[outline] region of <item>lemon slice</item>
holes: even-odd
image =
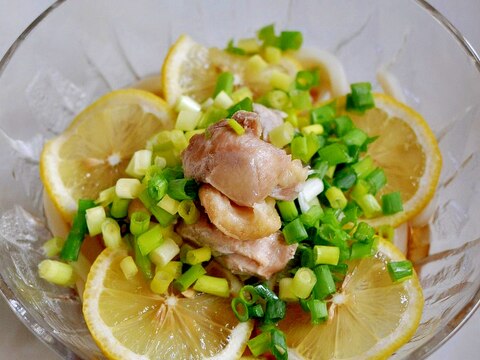
[[[376,196],[380,200],[382,194],[400,190],[402,198],[404,211],[392,215],[369,219],[368,222],[375,227],[384,224],[388,224],[394,227],[412,218],[424,209],[434,195],[439,179],[442,163],[442,157],[434,134],[424,119],[416,111],[386,95],[380,94],[375,94],[375,108],[368,110],[362,115],[351,112],[348,114],[356,125],[370,136],[380,136],[368,147],[368,153],[377,165],[384,169],[387,179],[387,184]]]
[[[201,102],[212,96],[218,75],[222,72],[229,71],[235,75],[235,86],[248,86],[256,95],[260,95],[271,88],[269,83],[270,75],[273,71],[277,70],[293,77],[302,66],[294,57],[287,55],[283,56],[278,64],[269,66],[257,77],[247,77],[245,71],[249,57],[229,53],[217,48],[208,48],[196,42],[187,35],[181,35],[169,51],[162,67],[162,87],[165,98],[169,104],[173,105],[181,95],[187,95]]]
[[[146,141],[154,133],[173,126],[173,117],[167,104],[160,98],[148,92],[134,89],[126,89],[114,91],[102,97],[84,110],[78,115],[64,133],[46,143],[40,158],[40,176],[48,195],[65,220],[70,222],[77,207],[77,200],[81,198],[95,199],[99,192],[115,184],[116,180],[124,175],[124,171],[132,155],[135,151],[145,147]]]
[[[403,254],[389,242],[380,239],[377,254],[373,257],[349,262],[349,271],[339,292],[333,296],[329,310],[329,318],[325,324],[310,325],[310,315],[304,312],[297,304],[289,306],[286,319],[279,324],[285,333],[289,349],[289,359],[313,359],[317,360],[330,359],[386,359],[412,337],[418,326],[422,312],[424,300],[419,281],[415,274],[403,282],[393,283],[387,269],[387,262],[405,260]]]
[[[122,249],[106,249],[101,253],[92,266],[85,286],[83,312],[88,327],[94,339],[100,348],[110,359],[161,359],[167,357],[171,359],[237,359],[241,357],[253,328],[253,322],[239,323],[230,307],[230,300],[210,295],[198,295],[192,298],[177,297],[172,295],[163,296],[152,293],[140,272],[131,280],[126,280],[120,268],[120,261],[127,255],[127,251]]]

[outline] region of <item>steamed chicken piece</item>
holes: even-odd
[[[275,109],[271,109],[263,105],[255,103],[253,107],[254,112],[258,114],[259,118],[262,128],[262,133],[261,138],[266,141],[268,140],[268,135],[270,131],[284,123],[283,118],[286,114],[280,111]]]
[[[299,160],[292,160],[290,155],[259,138],[262,132],[258,114],[252,112],[240,111],[233,116],[246,130],[244,134],[240,136],[236,134],[226,121],[221,121],[209,127],[205,134],[194,135],[191,139],[189,145],[182,155],[185,177],[190,177],[200,182],[208,183],[224,194],[238,205],[252,207],[269,196],[284,200],[293,200],[297,195],[300,184],[304,182],[307,176],[307,169],[303,167]]]
[[[213,254],[217,260],[234,273],[259,276],[267,279],[277,272],[285,268],[289,260],[293,258],[297,245],[288,245],[286,244],[282,233],[278,231],[267,237],[256,240],[246,241],[238,240],[230,237],[224,234],[207,220],[206,216],[202,216],[197,223],[191,225],[187,225],[183,222],[176,226],[176,230],[182,237],[195,243],[200,246],[207,246],[211,248]]]
[[[209,184],[203,184],[199,191],[199,199],[207,214],[211,222],[220,230],[225,234],[238,240],[256,240],[270,235],[279,230],[281,226],[281,220],[275,208],[275,200],[270,197],[250,207],[240,206],[230,201],[231,200]]]

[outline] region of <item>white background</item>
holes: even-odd
[[[2,298],[0,302],[0,360],[7,359],[23,360],[38,359],[56,359],[56,355],[38,340],[19,321]],[[20,33],[44,10],[55,1],[49,0],[0,0],[0,59]],[[475,48],[480,50],[480,22],[477,18],[480,14],[480,0],[430,0],[431,4],[441,12],[459,29]],[[480,342],[478,338],[480,331],[480,311],[477,311],[461,330],[440,349],[433,354],[428,360],[458,359],[467,360],[480,359]]]

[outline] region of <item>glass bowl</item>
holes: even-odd
[[[37,277],[37,265],[42,258],[41,245],[51,235],[46,223],[42,201],[43,192],[38,171],[38,161],[43,143],[63,130],[76,113],[97,97],[113,89],[125,87],[145,77],[158,73],[169,46],[182,33],[189,33],[198,41],[210,46],[224,46],[230,38],[248,37],[265,24],[276,23],[278,28],[302,30],[307,45],[331,51],[342,61],[350,82],[369,81],[379,90],[376,74],[380,68],[397,78],[407,103],[424,115],[438,138],[444,161],[441,178],[429,223],[431,243],[430,256],[416,264],[424,290],[426,302],[421,324],[414,338],[392,357],[422,359],[430,354],[456,331],[470,316],[480,301],[480,246],[479,233],[480,194],[477,176],[480,172],[480,120],[480,64],[478,56],[452,25],[424,1],[384,0],[345,1],[330,0],[292,1],[283,0],[249,1],[127,1],[85,1],[56,2],[26,29],[0,62],[0,147],[1,191],[0,198],[0,290],[15,313],[40,339],[65,358],[102,358],[101,354],[91,338],[83,320],[78,296],[70,290],[51,286]]]

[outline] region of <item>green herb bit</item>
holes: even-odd
[[[234,76],[231,72],[222,72],[217,78],[216,86],[213,94],[212,98],[214,98],[221,92],[223,91],[230,96],[233,90]]]
[[[333,181],[333,185],[339,188],[344,191],[349,190],[355,183],[357,179],[357,177],[355,171],[349,166],[348,166],[335,173]]]
[[[255,289],[258,295],[265,300],[274,300],[278,299],[278,296],[265,284],[259,284],[255,286]]]
[[[345,116],[341,116],[334,119],[335,125],[335,130],[338,137],[342,137],[344,135],[349,131],[355,127],[350,117],[343,115]]]
[[[226,119],[227,123],[234,132],[238,135],[242,135],[245,133],[245,129],[234,119]]]
[[[324,126],[324,128],[330,128],[329,124],[332,123],[336,115],[335,103],[329,103],[331,104],[324,105],[318,108],[312,109],[310,112],[310,120],[312,124],[320,124]]]
[[[245,111],[253,111],[253,105],[252,100],[250,97],[246,97],[243,99],[229,108],[228,108],[225,118],[230,118],[238,111],[244,110]]]
[[[232,299],[231,303],[231,307],[235,315],[240,322],[244,322],[248,321],[250,317],[249,314],[249,308],[247,303],[243,300],[240,298],[236,297]]]
[[[387,179],[384,170],[380,168],[377,168],[371,172],[365,179],[370,186],[370,189],[373,195],[374,195],[379,191],[386,185],[387,181]]]
[[[371,91],[371,84],[367,82],[351,84],[351,93],[347,95],[346,102],[346,106],[347,110],[353,110],[362,113],[371,108],[375,107],[375,104],[372,92]]]
[[[280,38],[275,35],[275,29],[274,24],[270,24],[270,25],[265,26],[258,31],[257,34],[258,39],[262,41],[265,48],[267,46],[280,47]]]
[[[168,181],[168,187],[167,194],[172,198],[179,201],[186,200],[191,200],[196,199],[198,194],[199,184],[195,180],[183,178],[184,179],[175,179]]]
[[[297,71],[295,82],[296,89],[301,90],[310,90],[311,88],[319,85],[319,73],[318,69],[315,69],[311,71],[307,70],[302,70],[298,72]]]
[[[152,270],[152,264],[148,256],[143,254],[139,246],[137,237],[133,237],[132,239],[134,252],[134,256],[135,262],[138,267],[146,279],[152,279],[154,275],[153,271]]]
[[[85,199],[80,199],[78,202],[78,209],[73,221],[72,227],[63,246],[60,256],[61,260],[77,261],[80,251],[81,245],[87,232],[86,213],[87,209],[95,207],[96,205],[94,201]]]
[[[176,218],[176,216],[169,213],[158,206],[157,205],[155,200],[151,198],[148,193],[148,189],[145,189],[139,196],[140,200],[147,209],[156,219],[162,226],[166,227],[172,223]]]
[[[280,330],[276,328],[270,330],[271,338],[271,343],[270,350],[273,355],[274,355],[276,360],[287,360],[288,358],[288,353],[285,334]]]
[[[332,294],[336,292],[336,287],[330,269],[328,265],[320,265],[315,267],[313,271],[315,275],[317,280],[313,289],[313,296],[315,299],[322,300],[326,298],[327,296]]]
[[[299,214],[296,206],[294,201],[277,201],[276,204],[278,208],[283,221],[287,222],[292,221],[296,218],[297,218]]]
[[[192,266],[177,279],[174,283],[175,288],[182,292],[186,290],[191,286],[192,286],[194,282],[198,280],[201,276],[206,274],[206,270],[203,268],[201,264],[197,264]]]
[[[307,301],[307,305],[310,311],[311,317],[311,323],[314,324],[319,324],[326,321],[328,318],[328,314],[327,305],[325,301],[317,299],[311,299]]]
[[[307,110],[311,109],[312,105],[312,99],[310,93],[307,91],[300,90],[296,89],[289,91],[290,100],[294,109],[299,110]]]
[[[359,222],[357,226],[356,230],[353,236],[354,239],[361,242],[366,242],[371,241],[373,237],[375,234],[375,229],[371,226],[368,224],[364,222]]]
[[[149,196],[155,201],[160,201],[166,193],[168,188],[168,182],[165,178],[161,173],[158,173],[153,175],[150,179],[147,184],[147,188]]]
[[[352,158],[349,154],[348,149],[345,145],[338,143],[334,143],[321,148],[318,152],[320,159],[327,161],[330,166],[351,162]]]
[[[282,31],[280,35],[280,47],[283,51],[290,50],[297,50],[301,48],[303,41],[303,36],[301,32],[297,31]]]
[[[234,46],[234,41],[232,38],[228,43],[226,48],[225,49],[227,52],[238,55],[246,55],[246,52],[242,49]]]
[[[265,100],[267,103],[268,107],[281,110],[285,109],[289,104],[290,100],[290,99],[288,95],[285,91],[277,89],[276,89],[269,91],[265,96]]]
[[[255,287],[251,285],[245,285],[240,289],[239,294],[240,299],[241,299],[249,306],[253,306],[257,301],[259,297],[259,295]]]
[[[308,238],[308,234],[304,226],[298,217],[292,221],[285,225],[282,231],[285,238],[286,244],[292,244],[300,242]]]
[[[286,313],[286,303],[282,300],[276,299],[274,300],[268,300],[266,303],[264,319],[264,324],[274,324],[281,320],[285,319]]]
[[[253,356],[257,357],[264,353],[268,352],[270,350],[271,346],[271,333],[269,332],[264,332],[251,339],[247,342],[247,345]]]
[[[249,308],[248,309],[249,318],[259,318],[257,319],[263,318],[265,313],[261,304],[256,304],[252,306],[247,307]]]
[[[390,215],[403,211],[403,206],[401,197],[401,193],[397,191],[398,192],[394,192],[387,194],[383,195],[381,199],[382,203],[382,208],[383,214],[388,215]]]
[[[403,281],[407,279],[412,276],[413,272],[413,267],[411,262],[407,260],[403,261],[393,262],[391,262],[387,264],[387,268],[391,277],[394,282],[398,282]]]

